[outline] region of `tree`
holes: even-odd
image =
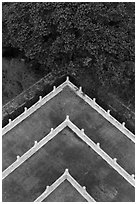
[[[134,45],[135,19],[134,15],[135,3],[109,2],[102,3],[94,2],[83,3],[83,2],[78,3],[74,2],[61,3],[57,2],[45,2],[39,3],[29,2],[11,3],[3,3],[3,46],[10,46],[16,48],[24,52],[27,58],[36,61],[50,70],[66,69],[70,63],[80,71],[84,69],[92,74],[102,85],[119,86],[119,88],[122,82],[124,84],[123,80],[128,83],[124,87],[134,86],[133,81],[129,79],[124,80],[125,72],[128,72],[126,64],[130,62],[133,66],[134,60]],[[131,74],[133,79],[135,75]]]

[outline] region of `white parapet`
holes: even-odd
[[[20,157],[19,156],[17,157],[19,160],[15,162],[2,172],[2,179],[6,178],[7,176],[17,168],[24,162],[28,159],[34,154],[48,142],[53,138],[67,126],[73,131],[89,146],[99,155],[110,165],[122,176],[133,186],[135,186],[135,181],[132,176],[127,173],[117,162],[117,159],[115,158],[113,159],[100,148],[97,147],[97,143],[96,145],[86,134],[83,135],[80,129],[76,126],[69,120],[68,123],[66,120],[62,123],[56,128],[55,129],[52,134],[50,133],[46,136],[40,141],[38,143],[36,147],[34,149],[33,147]],[[66,171],[67,173],[67,170]]]
[[[66,180],[82,195],[88,202],[96,202],[88,193],[86,190],[86,187],[85,186],[83,187],[69,174],[68,169],[66,169],[62,176],[57,179],[51,186],[47,186],[46,190],[33,202],[41,202],[49,195],[61,184]]]

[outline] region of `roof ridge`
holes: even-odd
[[[95,144],[84,132],[84,129],[80,130],[75,124],[70,121],[69,117],[67,114],[65,121],[61,123],[58,127],[53,130],[53,127],[50,132],[50,133],[37,143],[36,141],[34,145],[31,149],[30,149],[24,154],[21,157],[17,156],[17,160],[6,169],[3,171],[2,175],[2,179],[4,179],[5,178],[17,168],[34,154],[43,146],[53,138],[61,131],[67,126],[72,130],[89,146],[98,154],[112,167],[124,178],[133,186],[135,186],[135,181],[133,173],[132,175],[131,175],[124,170],[117,162],[117,160],[116,158],[112,159],[105,151],[100,148],[100,144],[99,143]]]
[[[47,186],[46,189],[34,202],[40,202],[42,201],[47,197],[60,185],[66,180],[70,182],[69,183],[84,197],[88,202],[96,202],[88,193],[86,190],[86,187],[84,186],[82,187],[70,174],[68,170],[69,169],[65,169],[65,171],[62,175],[62,176],[59,177],[51,186]]]
[[[67,77],[66,81],[56,88],[54,85],[53,90],[49,94],[42,98],[42,96],[39,96],[39,101],[37,102],[32,106],[28,109],[25,106],[24,112],[12,121],[9,118],[9,122],[2,130],[2,135],[6,134],[9,131],[18,124],[25,119],[48,101],[58,94],[62,91],[64,87],[68,85],[75,93],[76,94],[92,107],[95,110],[99,113],[107,120],[118,129],[126,136],[132,141],[135,143],[135,135],[125,127],[125,122],[122,123],[122,124],[115,119],[110,113],[110,110],[107,111],[107,112],[100,106],[96,103],[95,98],[92,99],[82,92],[82,87],[79,88],[69,81],[69,77]]]

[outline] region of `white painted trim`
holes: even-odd
[[[125,127],[124,123],[122,124],[117,121],[114,117],[110,115],[109,111],[106,112],[106,111],[95,102],[95,99],[92,100],[92,99],[85,94],[83,94],[81,89],[79,90],[74,84],[70,82],[68,77],[67,76],[67,80],[62,84],[59,87],[55,88],[55,86],[52,92],[51,92],[28,109],[12,121],[9,122],[2,130],[2,135],[6,134],[6,133],[18,124],[25,119],[31,114],[34,112],[48,101],[58,94],[62,91],[64,87],[68,85],[74,92],[77,95],[81,98],[106,119],[118,129],[126,136],[135,143],[135,135],[131,132]]]
[[[69,116],[67,116],[65,121],[59,125],[56,129],[53,130],[39,142],[33,147],[29,150],[17,160],[11,165],[6,169],[3,171],[2,175],[2,179],[6,178],[7,176],[17,168],[25,161],[34,154],[43,146],[49,141],[53,138],[61,131],[67,126],[72,130],[89,146],[98,154],[112,167],[125,179],[133,186],[135,186],[135,180],[133,176],[128,174],[121,166],[117,163],[115,158],[113,159],[100,148],[98,144],[96,144],[82,131],[70,121]]]
[[[47,187],[46,190],[33,202],[41,202],[46,198],[62,183],[66,180],[68,180],[73,187],[89,202],[96,202],[88,193],[76,180],[72,177],[68,171],[68,169],[66,169],[62,176],[57,179],[52,185]]]
[[[37,102],[28,109],[26,110],[20,115],[12,121],[10,119],[10,121],[4,128],[3,126],[2,133],[2,137],[5,134],[17,125],[24,120],[38,109],[43,105],[50,100],[55,96],[59,94],[67,84],[67,82],[64,82],[64,83],[57,87],[56,90],[54,88],[49,94],[42,98],[40,98],[38,102]]]
[[[80,91],[79,91],[78,87],[77,87],[72,83],[69,81],[68,84],[69,86],[76,94],[77,95],[81,98],[87,103],[95,110],[100,114],[113,125],[118,129],[126,136],[135,143],[135,135],[131,132],[123,125],[124,123],[122,124],[116,120],[112,115],[111,117],[110,110],[106,111],[94,101],[96,100],[94,98],[93,100],[85,94]]]

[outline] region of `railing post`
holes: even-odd
[[[24,110],[25,114],[27,111],[27,107],[25,107]]]
[[[46,186],[46,191],[50,190],[49,189],[49,186]]]
[[[9,124],[11,124],[11,121],[13,120],[9,119]]]
[[[42,99],[42,96],[39,96],[39,101],[43,100]]]
[[[82,127],[81,131],[84,135],[84,129]]]
[[[17,161],[21,158],[19,157],[21,156],[17,155]]]
[[[69,115],[66,116],[66,121],[69,121]]]
[[[117,163],[117,158],[115,158],[113,159],[114,163]]]
[[[86,190],[86,188],[87,187],[83,186],[83,189]]]
[[[37,145],[37,141],[34,141],[34,147]]]
[[[67,82],[69,82],[69,76],[67,76],[66,81]]]
[[[125,128],[125,122],[122,123],[123,128]]]
[[[54,129],[52,127],[50,133],[52,133]]]
[[[100,148],[100,143],[97,143],[97,147]]]
[[[79,90],[79,92],[82,93],[82,87],[80,85]]]
[[[110,115],[110,110],[107,110],[107,114]]]
[[[96,98],[93,98],[93,102],[96,103]]]
[[[56,86],[53,86],[53,92],[56,90]]]
[[[133,174],[131,175],[133,179],[135,179],[135,175]]]
[[[68,175],[69,174],[69,170],[67,169],[65,169],[65,175]]]

